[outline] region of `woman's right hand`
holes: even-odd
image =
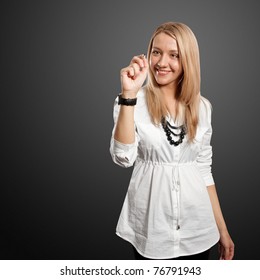
[[[124,98],[135,98],[137,94],[137,93],[142,86],[147,76],[148,70],[148,62],[144,55],[138,55],[140,56],[135,56],[131,61],[129,66],[125,68],[122,69],[120,73],[121,75],[121,86],[122,94]]]

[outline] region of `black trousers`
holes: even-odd
[[[209,260],[210,252],[211,249],[209,249],[205,251],[198,254],[189,255],[180,257],[167,259],[168,260]],[[139,254],[135,248],[133,246],[134,252],[134,256],[136,260],[152,260],[150,259],[145,257]]]

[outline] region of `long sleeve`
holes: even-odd
[[[211,116],[211,106],[209,102],[204,97],[202,100],[201,108],[202,106],[201,115],[201,120],[206,128],[206,130],[203,136],[201,144],[201,148],[199,154],[197,158],[197,162],[199,166],[200,171],[206,185],[207,186],[214,185],[214,180],[212,174],[212,167],[211,169],[212,161],[212,152],[211,139],[212,135]]]
[[[114,120],[114,128],[113,128],[111,140],[110,145],[110,151],[113,161],[120,166],[125,168],[129,167],[133,165],[136,159],[137,155],[137,151],[139,139],[137,132],[135,132],[135,142],[132,144],[124,144],[114,139],[114,134],[118,116],[119,115],[119,111],[118,98],[116,98],[114,106],[113,116]]]

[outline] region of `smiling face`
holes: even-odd
[[[174,38],[162,32],[155,36],[153,42],[150,57],[150,68],[153,74],[156,81],[160,87],[174,88],[175,89],[182,74],[182,68],[180,60],[177,42]]]

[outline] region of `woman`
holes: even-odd
[[[168,22],[159,26],[155,31],[151,39],[148,49],[147,58],[143,55],[133,57],[129,66],[121,70],[121,94],[117,97],[114,108],[114,118],[115,124],[112,135],[110,150],[114,162],[124,167],[134,166],[128,190],[118,223],[116,233],[134,246],[136,259],[209,259],[209,249],[219,241],[220,259],[232,259],[234,254],[234,245],[227,229],[220,207],[211,171],[212,153],[210,142],[212,133],[211,122],[211,104],[200,95],[200,73],[199,52],[196,39],[190,28],[181,23]],[[147,76],[147,84],[142,87]]]

